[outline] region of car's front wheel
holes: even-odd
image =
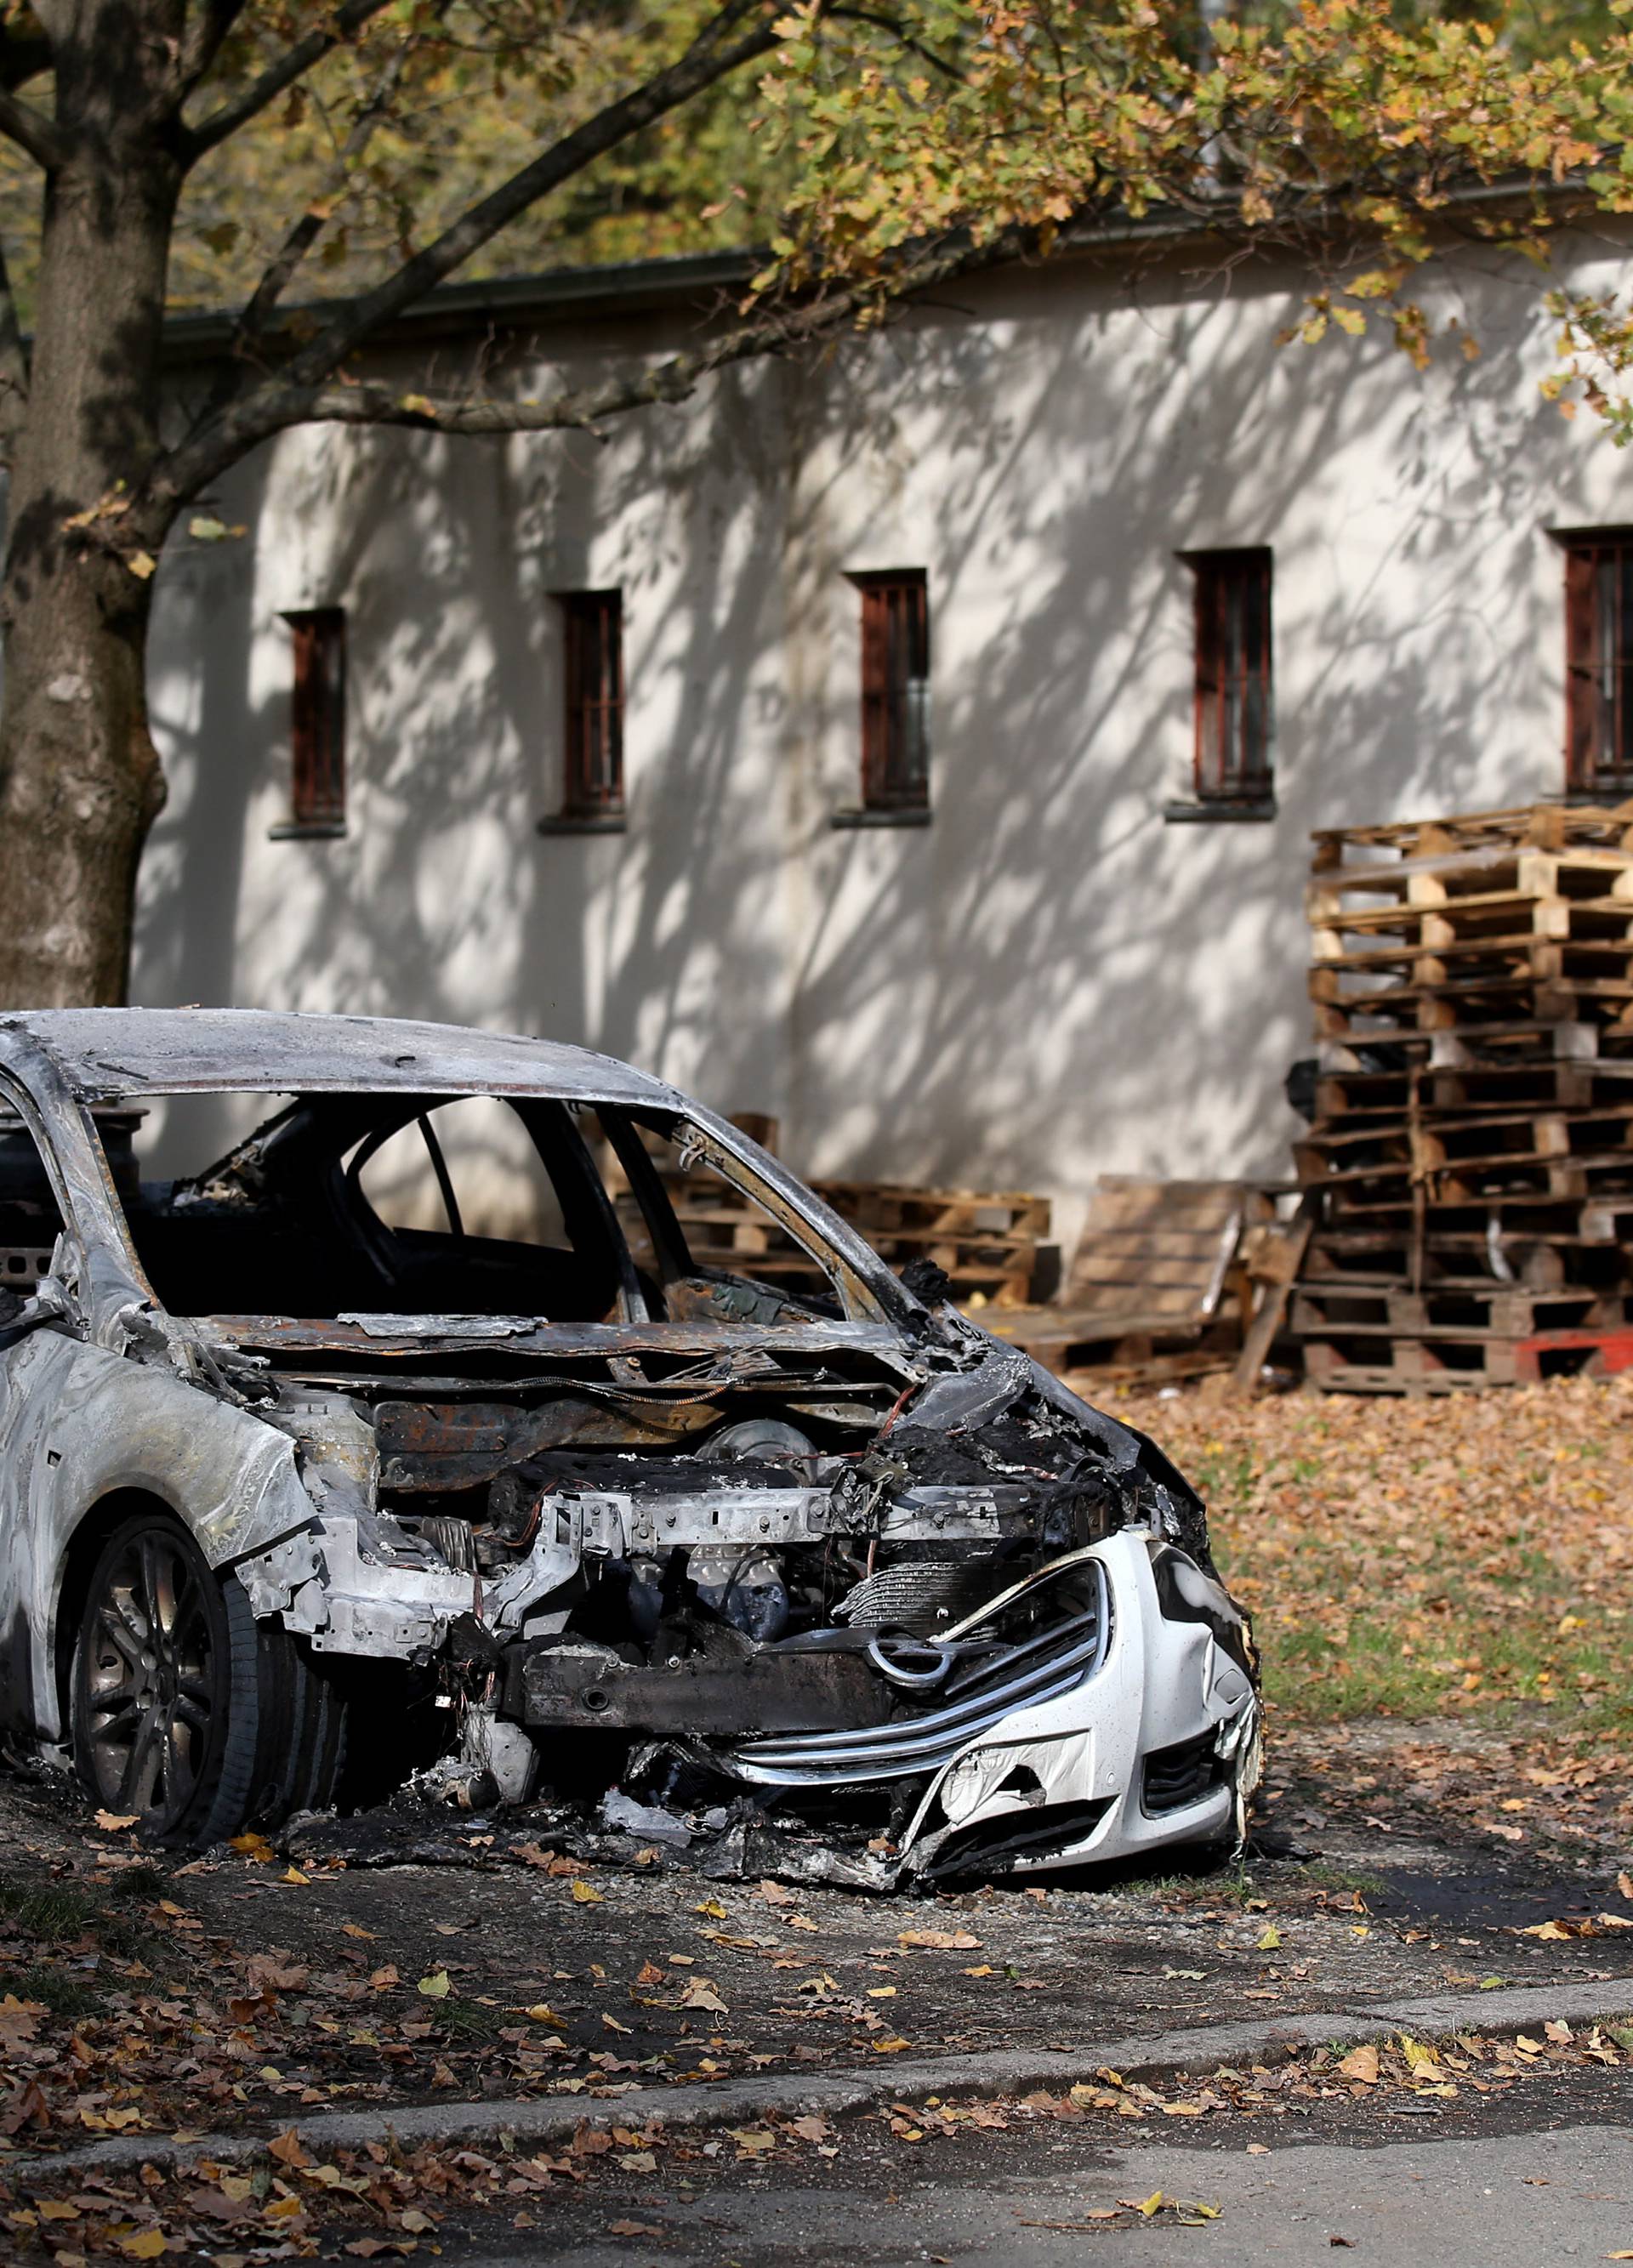
[[[70,1709],[76,1761],[82,1779],[102,1808],[136,1819],[151,1839],[203,1846],[255,1824],[272,1824],[295,1808],[321,1808],[333,1800],[344,1759],[346,1708],[332,1680],[280,1626],[257,1624],[236,1576],[217,1577],[182,1525],[158,1509],[129,1516],[107,1535],[90,1574],[72,1663]]]

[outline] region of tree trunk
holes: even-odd
[[[162,772],[149,732],[143,679],[149,592],[118,559],[67,556],[48,572],[33,570],[23,592],[14,596],[9,574],[4,641],[4,708],[0,714],[0,1005],[14,1007],[116,1004],[126,998],[137,864],[147,832],[164,799]]]
[[[161,768],[148,727],[144,656],[151,600],[151,566],[166,530],[108,507],[137,490],[159,443],[160,342],[168,247],[181,172],[161,136],[117,128],[117,94],[59,72],[59,115],[70,153],[47,186],[39,296],[28,403],[13,455],[0,606],[4,678],[0,711],[0,1006],[112,1004],[126,998],[137,860],[165,796]]]

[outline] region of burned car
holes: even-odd
[[[76,1769],[96,1802],[163,1841],[196,1845],[341,1801],[358,1765],[401,1777],[429,1724],[446,1782],[514,1801],[544,1788],[601,1791],[633,1810],[705,1800],[849,1843],[878,1881],[1072,1865],[1238,1834],[1259,1757],[1256,1669],[1245,1624],[1210,1565],[1202,1503],[1157,1449],[957,1312],[933,1278],[898,1280],[846,1226],[748,1136],[676,1091],[610,1058],[535,1039],[394,1020],[238,1011],[86,1010],[0,1015],[0,1696],[7,1746]],[[742,1253],[694,1257],[683,1225],[719,1217]]]

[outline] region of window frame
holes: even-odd
[[[627,686],[623,643],[624,608],[622,585],[603,585],[551,593],[562,618],[562,774],[560,802],[551,824],[567,829],[623,827],[626,811],[625,748]],[[593,675],[600,689],[591,693],[587,681]]]
[[[932,752],[930,700],[932,656],[927,569],[905,567],[848,572],[846,578],[861,597],[861,747],[859,808],[842,816],[853,823],[927,824],[931,810],[930,776]]]
[[[1563,555],[1564,792],[1567,799],[1591,802],[1633,797],[1633,526],[1611,524],[1550,532]],[[1607,651],[1599,574],[1610,561],[1621,562],[1615,605],[1623,632],[1621,653]],[[1607,724],[1609,744],[1622,757],[1606,765],[1595,758],[1595,742],[1602,746]],[[1601,677],[1607,663],[1613,679],[1607,694]]]
[[[338,836],[346,834],[348,813],[347,750],[347,608],[337,604],[285,610],[280,615],[292,636],[290,819],[274,833],[284,836]]]
[[[1274,549],[1266,544],[1186,550],[1177,555],[1193,576],[1193,810],[1198,814],[1272,815],[1275,808],[1276,733],[1275,686]],[[1255,594],[1259,600],[1257,623],[1246,616],[1247,601]],[[1256,687],[1259,696],[1256,718],[1249,696]],[[1233,623],[1232,603],[1241,611]]]

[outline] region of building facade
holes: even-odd
[[[772,1112],[800,1169],[1046,1189],[1068,1239],[1097,1173],[1277,1173],[1293,1126],[1281,1082],[1309,1040],[1304,891],[1310,829],[1633,786],[1620,671],[1633,657],[1633,566],[1622,598],[1633,471],[1586,414],[1570,422],[1539,393],[1554,332],[1536,273],[1471,249],[1429,269],[1421,296],[1444,339],[1421,372],[1384,335],[1282,346],[1309,284],[1289,265],[1071,259],[974,281],[824,359],[725,372],[684,409],[639,412],[608,431],[485,440],[304,428],[258,453],[213,503],[240,541],[175,540],[163,562],[153,654],[153,715],[173,785],[143,873],[135,998],[407,1013],[545,1033],[627,1057],[729,1109]],[[445,382],[500,344],[491,382],[528,394],[691,342],[719,281],[697,262],[451,296],[386,357]],[[1615,247],[1580,243],[1565,255],[1579,281],[1615,279]]]

